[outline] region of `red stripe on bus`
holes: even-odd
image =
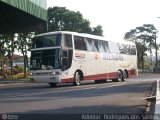
[[[100,74],[92,75],[84,76],[84,80],[95,80],[110,79],[116,79],[117,77],[117,72],[110,72],[112,73],[108,73]],[[129,77],[133,77],[136,76],[136,69],[131,69],[133,70],[128,70],[128,75]],[[74,82],[74,78],[65,78],[67,79],[62,79],[62,83],[67,83]]]
[[[131,69],[133,70],[128,70],[128,73],[129,77],[133,77],[137,75],[136,70],[137,69]]]
[[[111,72],[113,73],[107,73],[94,75],[84,76],[84,80],[95,80],[108,79],[112,79],[110,78],[114,79],[112,78],[117,78],[117,76],[116,72]]]
[[[74,82],[74,78],[69,78],[65,79],[62,79],[62,83],[69,83]]]

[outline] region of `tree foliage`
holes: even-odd
[[[1,69],[0,74],[5,76],[6,77],[7,77],[6,73],[3,72],[4,68],[4,64],[8,64],[8,63],[6,63],[7,58],[9,61],[9,67],[10,65],[11,69],[10,74],[13,75],[13,57],[15,50],[17,50],[21,52],[23,56],[24,62],[24,77],[26,77],[26,68],[28,64],[28,60],[27,53],[30,49],[31,43],[31,39],[32,33],[30,32],[28,33],[18,33],[20,34],[14,33],[6,33],[1,35],[0,38],[0,67]]]
[[[16,40],[13,38],[15,38],[15,34],[13,33],[4,33],[6,34],[1,34],[0,41],[1,46],[0,47],[1,53],[0,51],[1,66],[2,69],[1,68],[1,73],[2,75],[2,71],[3,67],[4,67],[3,65],[5,62],[5,58],[8,57],[11,68],[11,71],[10,72],[12,76],[13,72],[13,54],[15,50],[16,46]]]
[[[0,69],[1,67],[0,72],[1,76],[3,73],[4,66],[5,62],[5,55],[7,52],[7,47],[5,47],[8,42],[9,42],[6,35],[2,34],[0,36]]]
[[[142,71],[144,67],[144,58],[146,51],[150,51],[151,53],[152,49],[155,49],[156,48],[155,41],[157,37],[156,35],[158,31],[157,30],[154,26],[155,25],[149,24],[144,24],[143,26],[137,27],[134,29],[133,29],[126,33],[124,39],[135,42],[137,47],[138,64],[138,65],[141,69],[142,67]]]
[[[18,50],[22,53],[23,57],[24,65],[24,77],[28,76],[27,75],[27,73],[26,69],[28,66],[28,57],[27,53],[31,48],[31,39],[33,35],[33,33],[31,32],[28,32],[24,33],[18,33],[17,42]]]
[[[97,35],[101,35],[102,32],[103,34],[102,26],[100,25],[96,26],[98,27],[93,27],[93,29],[92,34]]]
[[[0,58],[1,60],[4,56],[7,50],[7,48],[5,47],[6,43],[7,45],[9,41],[8,40],[6,35],[0,35]]]
[[[52,7],[48,8],[48,31],[72,31],[76,32],[87,33],[91,34],[98,35],[102,36],[103,34],[102,26],[98,25],[98,26],[93,28],[91,27],[90,26],[90,21],[83,18],[83,16],[79,11],[77,12],[71,11],[67,9],[64,7],[55,7],[51,8]]]
[[[13,33],[8,33],[4,34],[5,37],[8,42],[6,43],[7,55],[8,56],[11,68],[11,76],[13,73],[13,55],[17,46],[16,47],[16,43],[15,34]]]

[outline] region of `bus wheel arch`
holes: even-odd
[[[83,72],[82,71],[78,69],[78,71],[77,69],[75,73],[74,74],[74,80],[73,85],[75,86],[79,86],[81,81],[83,80]]]

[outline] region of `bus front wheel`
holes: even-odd
[[[80,72],[77,71],[74,76],[74,80],[73,85],[75,86],[79,86],[82,79],[81,80],[82,77],[80,73]]]

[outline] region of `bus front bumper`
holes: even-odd
[[[36,76],[31,76],[29,77],[32,82],[36,82],[47,83],[61,83],[61,76],[59,75],[50,75],[46,76],[34,75]]]

